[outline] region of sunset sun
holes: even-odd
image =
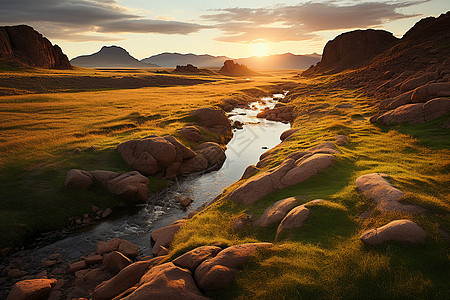
[[[266,43],[257,43],[252,45],[252,55],[255,56],[264,56],[268,55],[268,47]]]

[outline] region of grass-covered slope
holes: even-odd
[[[291,91],[291,101],[300,113],[292,126],[300,129],[292,139],[279,145],[266,169],[276,166],[290,153],[313,146],[340,134],[348,135],[349,144],[338,147],[342,154],[337,154],[335,164],[304,182],[273,193],[253,205],[238,205],[227,199],[227,194],[243,182],[238,182],[224,190],[222,199],[194,217],[180,230],[172,246],[171,255],[176,256],[197,246],[217,242],[232,244],[248,242],[274,242],[278,223],[262,229],[250,225],[239,231],[233,230],[233,222],[241,216],[248,214],[255,220],[274,202],[294,195],[302,204],[318,198],[327,200],[322,204],[310,206],[311,215],[301,228],[284,232],[272,249],[261,252],[240,272],[232,288],[207,294],[213,298],[264,299],[410,299],[414,298],[443,299],[450,297],[448,282],[450,276],[449,243],[450,222],[449,175],[450,152],[447,144],[450,139],[450,131],[441,127],[442,123],[448,121],[448,116],[422,126],[399,125],[391,128],[377,126],[370,123],[368,118],[377,110],[372,104],[374,100],[365,97],[357,91],[341,89],[331,90],[321,89],[321,81],[304,80],[298,89]],[[388,213],[377,210],[374,203],[360,194],[354,182],[358,176],[374,172],[383,172],[391,176],[393,184],[406,193],[401,202],[419,205],[427,209],[425,214]],[[426,229],[428,235],[425,244],[403,244],[392,242],[376,247],[365,246],[359,239],[360,234],[367,229],[379,227],[397,219],[409,219]],[[371,212],[368,217],[360,216],[365,211]]]

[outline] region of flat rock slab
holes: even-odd
[[[397,220],[389,223],[381,227],[375,229],[371,229],[363,232],[360,238],[365,244],[370,245],[379,245],[389,241],[396,241],[408,243],[421,243],[425,241],[427,234],[422,228],[415,223],[409,220]]]
[[[288,213],[294,207],[299,205],[299,201],[292,197],[288,197],[290,198],[283,199],[276,202],[271,206],[265,210],[263,214],[255,221],[254,226],[261,227],[265,227],[277,222],[281,221]]]
[[[35,300],[46,299],[50,293],[53,286],[56,285],[57,281],[56,279],[33,279],[31,280],[25,280],[17,282],[12,288],[8,295],[7,300]]]
[[[213,290],[227,287],[233,282],[234,276],[238,271],[238,270],[249,258],[252,255],[260,248],[267,248],[273,245],[272,243],[252,243],[248,244],[244,244],[232,246],[225,249],[220,252],[214,258],[208,259],[198,266],[195,272],[195,277],[197,284],[201,290],[207,291],[208,290]]]
[[[385,179],[390,176],[380,173],[373,173],[369,174],[363,175],[356,179],[356,185],[359,191],[372,200],[377,204],[377,208],[382,211],[395,212],[402,212],[419,213],[424,211],[424,209],[420,207],[412,205],[407,205],[399,203],[398,200],[404,196],[404,193],[398,189],[394,187]]]

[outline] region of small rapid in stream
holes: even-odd
[[[140,256],[151,255],[150,233],[154,230],[166,226],[175,221],[182,218],[199,207],[215,198],[225,188],[240,179],[247,166],[257,163],[260,155],[280,142],[280,134],[291,127],[291,125],[255,117],[261,109],[274,107],[277,102],[274,98],[282,98],[285,94],[274,94],[273,97],[266,97],[257,102],[249,103],[250,109],[236,108],[228,114],[232,121],[239,121],[244,124],[243,129],[234,130],[234,136],[227,145],[226,160],[220,169],[206,173],[180,178],[167,188],[160,192],[151,195],[145,204],[138,205],[137,210],[114,219],[106,220],[83,229],[69,234],[65,237],[56,241],[46,241],[43,237],[39,243],[41,245],[31,251],[31,264],[39,265],[42,258],[46,258],[52,253],[61,253],[65,261],[75,260],[94,251],[98,241],[105,241],[114,237],[126,239],[140,247]],[[178,195],[190,197],[195,200],[185,211],[172,200]]]

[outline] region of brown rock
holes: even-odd
[[[245,170],[241,178],[239,179],[242,180],[247,179],[257,174],[260,170],[260,169],[253,165],[249,165]]]
[[[166,264],[159,265],[152,268],[142,277],[138,287],[129,295],[123,299],[131,300],[132,299],[136,300],[143,299],[193,299],[209,299],[204,297],[198,289],[190,271],[185,269],[180,268],[171,263],[164,263]]]
[[[185,219],[181,219],[181,220],[176,221],[169,225],[165,227],[152,231],[151,236],[151,238],[155,243],[152,250],[152,254],[156,256],[159,256],[162,249],[161,246],[167,248],[169,247],[175,235],[186,221]]]
[[[69,271],[73,273],[82,269],[85,269],[87,266],[86,262],[83,259],[82,261],[78,261],[69,265]]]
[[[203,137],[201,135],[200,131],[197,127],[193,126],[185,126],[187,127],[183,127],[179,132],[179,135],[185,140],[187,141],[196,143],[202,141]]]
[[[393,212],[391,211],[403,212],[418,213],[424,210],[418,206],[401,204],[398,200],[404,196],[404,193],[390,184],[385,178],[389,178],[388,175],[380,173],[372,173],[370,174],[362,175],[356,179],[356,185],[359,191],[372,200],[377,204],[377,208],[383,211]]]
[[[116,251],[114,251],[110,253],[105,255],[105,257],[103,261],[103,265],[109,270],[115,273],[119,272],[124,268],[131,264],[132,262],[131,260],[121,253]]]
[[[238,270],[248,259],[251,255],[255,253],[258,248],[267,248],[273,245],[270,243],[255,243],[253,244],[246,244],[231,246],[220,252],[215,257],[206,260],[198,266],[195,272],[195,278],[198,285],[204,291],[224,288],[228,286],[232,283],[235,274]]]
[[[181,206],[186,207],[190,205],[193,201],[193,199],[189,197],[184,197],[177,195],[179,196],[175,197],[175,202],[179,203]]]
[[[450,96],[450,83],[432,83],[420,87],[415,89],[412,94],[411,97],[411,102],[414,103],[426,102],[431,99],[439,97],[445,97]]]
[[[420,76],[412,78],[410,78],[406,80],[401,84],[400,89],[401,93],[403,93],[407,91],[413,90],[433,80],[437,80],[439,76],[437,72],[430,72]]]
[[[290,198],[283,199],[276,202],[271,206],[265,210],[258,220],[255,221],[254,225],[260,227],[265,227],[277,222],[281,221],[288,213],[293,208],[299,205],[299,201],[292,197],[288,197]]]
[[[186,175],[206,170],[208,167],[208,160],[202,155],[196,155],[196,156],[190,159],[183,161],[180,168],[180,171],[182,175]]]
[[[147,271],[150,268],[162,261],[165,257],[161,256],[156,258],[144,261],[141,261],[131,264],[123,269],[115,276],[107,281],[102,283],[96,287],[93,293],[93,300],[100,300],[111,299],[138,283],[141,278]]]
[[[426,102],[423,106],[423,117],[425,122],[428,122],[440,117],[441,117],[450,112],[450,99],[448,98],[436,98]]]
[[[197,118],[199,125],[203,126],[216,133],[220,135],[231,135],[231,125],[229,120],[224,111],[220,109],[208,108],[202,108],[191,112],[191,115]]]
[[[427,234],[422,228],[415,223],[411,221],[407,220],[396,220],[376,229],[367,230],[361,235],[360,239],[365,243],[369,245],[379,245],[389,241],[396,241],[410,243],[421,243],[425,242]]]
[[[275,236],[275,241],[278,241],[279,236],[283,230],[287,229],[300,228],[309,216],[310,214],[310,210],[305,207],[303,204],[292,209],[283,219],[277,229],[276,238]]]
[[[94,179],[92,175],[89,172],[77,169],[72,169],[67,173],[66,178],[64,184],[65,187],[76,187],[86,189],[90,188],[93,184],[94,183]]]
[[[6,300],[33,300],[46,299],[50,293],[53,286],[56,284],[57,280],[55,279],[34,279],[30,280],[26,280],[18,282],[13,286]]]
[[[225,161],[226,157],[224,150],[216,143],[211,142],[207,142],[202,144],[198,146],[198,150],[196,152],[197,154],[201,154],[204,158],[205,157],[208,162],[208,167],[211,167],[222,163]]]
[[[335,141],[337,145],[342,146],[346,145],[348,142],[348,138],[344,135],[339,135],[335,137]]]
[[[91,265],[98,264],[102,262],[103,258],[103,256],[99,255],[92,255],[85,258],[85,260],[86,264]]]
[[[290,128],[292,129],[285,130],[280,136],[280,140],[283,141],[285,140],[292,135],[298,131],[300,130],[297,128]]]
[[[101,217],[101,218],[105,218],[112,214],[112,210],[111,208],[107,208],[102,212]]]
[[[142,175],[138,171],[133,171],[127,173],[121,174],[108,182],[107,187],[108,191],[113,194],[125,198],[134,202],[144,202],[148,199],[149,191],[149,187],[148,189],[149,182],[148,178]]]
[[[10,269],[7,274],[8,277],[11,278],[17,278],[22,276],[22,271],[21,271],[18,269]]]
[[[280,181],[283,176],[293,167],[294,163],[294,159],[287,159],[278,167],[270,171],[267,171],[260,174],[247,179],[244,183],[229,194],[230,199],[237,203],[247,205],[252,204],[258,201],[267,195],[277,190],[278,189],[282,188]]]
[[[303,157],[295,162],[295,166],[285,174],[281,180],[281,183],[286,186],[295,185],[302,182],[306,180],[310,177],[327,168],[334,164],[334,156],[330,154],[323,154],[319,153],[311,156],[303,160]]]
[[[194,249],[184,254],[172,261],[173,264],[182,268],[190,270],[191,272],[195,272],[196,268],[205,260],[216,256],[222,249],[222,248],[214,246],[202,246]]]
[[[179,142],[175,137],[171,136],[166,136],[164,138],[175,146],[177,151],[177,162],[181,156],[181,159],[189,159],[195,156],[197,154]],[[180,156],[178,155],[179,152],[182,155]]]
[[[100,255],[102,255],[106,253],[114,251],[118,251],[127,256],[128,257],[134,258],[138,255],[139,247],[132,243],[126,240],[118,238],[114,238],[107,241],[108,242],[99,241],[97,245],[97,248],[96,253]]]

